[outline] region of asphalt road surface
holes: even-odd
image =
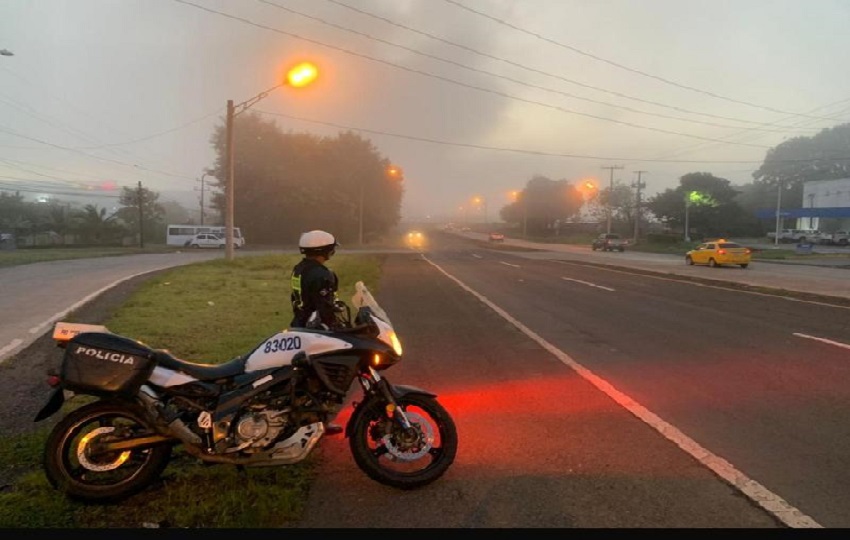
[[[342,435],[321,441],[320,473],[298,527],[311,528],[505,528],[528,527],[551,528],[768,528],[847,527],[850,523],[850,481],[846,456],[850,454],[850,427],[846,421],[850,399],[850,312],[846,303],[813,302],[632,271],[581,264],[558,252],[513,252],[443,235],[432,240],[427,251],[387,255],[378,298],[392,319],[405,347],[405,360],[385,374],[391,381],[434,390],[456,420],[460,443],[456,462],[442,479],[420,490],[403,492],[374,483],[356,468]],[[42,282],[47,296],[53,284]]]
[[[850,448],[850,427],[846,421],[850,397],[850,309],[845,305],[804,301],[571,263],[535,253],[513,253],[448,237],[434,238],[426,252],[389,259],[384,269],[379,300],[393,320],[405,346],[405,361],[386,375],[393,381],[421,386],[437,392],[458,423],[460,446],[456,463],[440,481],[416,492],[400,492],[373,483],[356,469],[343,438],[325,439],[322,473],[312,491],[302,527],[742,527],[847,527],[850,523],[850,475],[846,467]]]

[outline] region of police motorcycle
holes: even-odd
[[[455,422],[433,393],[413,386],[394,385],[380,373],[402,360],[402,346],[388,317],[362,282],[357,282],[351,304],[357,310],[353,322],[350,309],[342,301],[338,316],[347,323],[341,331],[318,328],[286,329],[267,338],[248,353],[218,365],[194,363],[173,356],[165,349],[153,349],[138,341],[110,332],[105,326],[57,322],[52,337],[64,351],[60,371],[48,378],[52,389],[47,403],[34,418],[36,422],[52,417],[73,396],[94,396],[93,400],[67,413],[51,430],[44,449],[43,466],[51,486],[73,499],[95,503],[115,502],[140,492],[157,480],[170,461],[173,448],[180,444],[186,453],[206,463],[242,466],[281,466],[299,463],[310,454],[340,411],[355,379],[362,390],[344,430],[355,463],[371,480],[406,491],[430,484],[443,475],[454,461],[458,442]]]

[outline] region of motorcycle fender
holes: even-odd
[[[423,395],[434,398],[438,396],[431,392],[417,387],[404,385],[391,385],[392,392],[394,397],[398,398],[410,394],[418,394]]]
[[[393,397],[397,400],[407,395],[413,394],[417,394],[435,398],[438,396],[434,393],[417,387],[404,385],[391,385],[390,387]],[[372,395],[367,399],[359,403],[347,422],[345,430],[345,436],[348,437],[351,435],[351,430],[355,419],[358,415],[358,412],[374,400],[380,399],[385,401],[376,395]]]
[[[65,399],[64,390],[60,387],[53,389],[49,397],[47,402],[37,414],[34,420],[36,423],[51,416],[59,410],[64,403]]]

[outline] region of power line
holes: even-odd
[[[774,123],[760,122],[696,111],[655,101],[640,98],[612,90],[583,83],[552,73],[537,69],[454,42],[424,31],[419,30],[392,20],[349,5],[339,0],[325,0],[328,2],[397,27],[457,48],[531,72],[553,78],[588,89],[643,103],[691,114],[757,125],[772,125],[776,127],[796,128],[798,126],[785,126]],[[652,114],[605,102],[561,92],[565,95],[609,106],[637,112],[643,114]],[[312,17],[278,5],[266,0],[257,0],[306,17]],[[679,117],[653,114],[659,117],[688,121]],[[466,68],[497,76],[501,76],[473,68]],[[371,39],[379,40],[364,33],[356,32]],[[555,92],[547,88],[529,85],[533,87]],[[416,50],[404,48],[420,54],[426,54]],[[723,127],[732,127],[709,123],[708,125],[717,125]],[[441,58],[433,57],[440,60],[450,62]],[[814,130],[818,128],[805,128]],[[347,31],[351,30],[339,27]],[[392,44],[399,47],[403,46]]]
[[[450,141],[445,140],[391,132],[352,126],[291,115],[256,109],[255,112],[267,115],[274,116],[347,130],[392,137],[447,146],[518,153],[522,154],[607,161],[668,163],[720,163],[743,164],[761,164],[764,160],[683,160],[665,159],[631,158],[561,153],[474,144]],[[846,161],[850,161],[850,157],[837,157],[833,158],[812,158],[785,160],[779,160],[779,162]]]
[[[69,147],[62,146],[18,133],[0,127],[0,131],[11,135],[25,139],[55,148],[73,152],[83,155],[87,157],[120,165],[133,168],[136,168],[173,177],[194,180],[193,178],[155,169],[148,168],[135,164],[130,164],[116,160],[94,155]]]
[[[137,160],[142,159],[125,149],[119,148],[113,148],[134,142],[138,142],[144,140],[179,129],[203,119],[215,113],[212,113],[204,117],[190,122],[182,126],[148,137],[126,143],[110,144],[105,144],[87,147],[72,147],[76,150],[87,149],[97,149],[104,148],[113,154]],[[67,128],[54,124],[48,119],[42,118],[30,107],[24,104],[22,106],[29,110],[31,115],[64,131],[88,141],[97,142],[98,139],[74,128]],[[75,111],[87,118],[93,120],[99,124],[104,124],[64,98],[47,93],[48,96],[65,105],[65,107]],[[12,75],[25,83],[44,91],[44,89],[36,85],[24,77],[0,65],[0,69]]]
[[[576,53],[630,72],[662,82],[679,88],[695,92],[715,98],[772,112],[789,115],[826,120],[825,118],[787,111],[732,98],[698,88],[679,83],[662,77],[629,67],[546,37],[542,35],[517,26],[498,18],[466,6],[455,0],[443,0],[446,2],[465,10],[541,40],[569,50]]]
[[[567,113],[609,122],[630,127],[672,135],[687,137],[699,140],[767,149],[771,147],[765,145],[742,143],[733,143],[714,138],[695,135],[637,124],[576,111],[538,101],[526,99],[503,92],[465,83],[446,77],[415,69],[344,48],[326,43],[251,21],[247,19],[222,12],[183,0],[173,0],[176,2],[250,25],[318,45],[347,54],[379,63],[412,73],[439,80],[463,87],[500,96],[517,101],[536,105],[561,111]]]
[[[723,128],[740,129],[747,129],[787,134],[788,130],[753,127],[748,128],[737,125],[731,125],[692,119],[646,111],[582,96],[559,90],[539,85],[471,66],[396,43],[316,17],[275,3],[268,0],[256,0],[279,9],[370,40],[404,50],[421,56],[442,62],[474,72],[509,81],[529,88],[533,88],[579,100],[623,110],[634,113],[685,122]],[[334,0],[326,0],[335,4],[366,14],[366,13]],[[764,123],[728,118],[733,121],[762,125]],[[549,76],[553,75],[537,70],[530,70]],[[791,131],[799,133],[799,128]],[[519,67],[525,67],[518,64],[513,64]]]

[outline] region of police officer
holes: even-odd
[[[338,243],[332,234],[321,230],[312,230],[301,235],[299,242],[300,251],[305,257],[294,267],[291,276],[291,300],[293,316],[290,327],[306,327],[313,312],[317,312],[319,322],[329,329],[337,328],[340,324],[337,318],[337,309],[335,303],[337,299],[338,279],[335,273],[325,265],[334,253]]]

